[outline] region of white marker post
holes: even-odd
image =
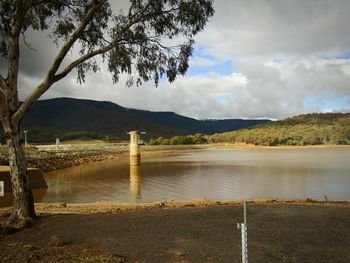
[[[25,143],[24,141],[24,146],[27,147],[28,145],[27,136],[28,130],[24,130],[23,133],[24,131]]]
[[[238,230],[239,229],[241,229],[242,250],[242,263],[248,263],[248,248],[247,229],[247,219],[246,206],[246,202],[245,200],[243,204],[244,212],[244,223],[240,223],[242,224],[237,223]]]
[[[60,143],[60,142],[59,138],[56,138],[56,149],[57,151]]]
[[[4,182],[2,181],[0,181],[0,196],[4,196]]]

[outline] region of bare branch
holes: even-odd
[[[128,18],[131,19],[132,17],[132,10],[135,4],[135,1],[132,1],[128,12]]]
[[[157,12],[150,13],[145,15],[144,17],[143,14],[146,10],[150,4],[149,2],[148,4],[143,10],[141,13],[142,15],[142,19],[145,20],[146,20],[151,17],[155,17],[163,14],[167,14],[172,12],[177,11],[181,8],[177,7],[179,8],[173,8]]]
[[[156,43],[159,46],[165,50],[169,51],[174,49],[178,49],[181,48],[181,45],[166,46],[164,45],[155,38],[148,38],[146,39],[150,42]]]
[[[30,44],[26,41],[26,37],[24,33],[25,32],[20,33],[22,34],[24,45],[25,43],[25,46],[31,50],[35,51],[39,51],[36,49],[32,48]]]
[[[83,56],[69,64],[64,70],[54,76],[54,82],[56,82],[65,77],[76,67],[80,64],[96,56],[107,52],[115,47],[115,45],[111,44],[107,46],[93,51]]]
[[[78,26],[71,36],[67,40],[58,53],[47,74],[43,82],[37,86],[37,88],[26,98],[17,111],[14,115],[14,119],[18,122],[23,118],[25,114],[29,109],[41,95],[49,89],[54,82],[54,77],[62,62],[69,51],[73,45],[79,37],[84,31],[86,27],[96,12],[103,4],[107,2],[107,0],[95,1],[97,0],[92,0],[91,6],[86,12],[83,18]]]

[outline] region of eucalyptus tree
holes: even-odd
[[[88,71],[98,72],[100,65],[97,61],[103,61],[108,69],[114,82],[118,81],[122,73],[128,75],[127,85],[140,85],[145,81],[153,81],[157,86],[161,78],[173,82],[178,74],[184,75],[188,67],[188,60],[192,53],[194,42],[194,36],[203,29],[208,20],[214,13],[211,0],[130,0],[126,8],[114,13],[108,0],[0,0],[0,52],[6,64],[5,71],[0,77],[0,109],[1,119],[9,154],[9,161],[14,199],[13,209],[8,224],[14,227],[22,227],[32,222],[36,217],[26,166],[26,160],[20,137],[21,122],[25,115],[32,106],[53,84],[58,82],[73,72],[77,72],[78,81],[83,82]],[[25,36],[34,31],[40,31],[47,33],[52,42],[57,45],[57,53],[53,61],[39,85],[33,88],[31,94],[20,103],[18,95],[20,67],[21,41],[25,42]],[[103,59],[96,60],[97,55]],[[70,59],[65,60],[69,53]],[[112,4],[121,3],[116,1]]]

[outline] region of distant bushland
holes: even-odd
[[[290,145],[298,146],[327,144],[334,145],[341,145],[350,144],[350,113],[316,113],[312,114],[306,114],[288,118],[284,120],[272,122],[230,132],[218,133],[211,135],[206,135],[198,134],[187,136],[178,136],[167,138],[159,137],[155,139],[151,139],[148,143],[153,145],[168,144],[172,145],[181,144],[196,144],[219,143],[243,143],[267,146]]]
[[[250,144],[271,146],[284,145],[297,145],[301,146],[308,145],[333,144],[350,144],[350,114],[334,113],[325,113],[319,114],[316,113],[312,114],[306,114],[293,117],[283,120],[260,125],[232,132],[219,133],[206,137],[210,143],[245,143]]]
[[[180,145],[199,144],[207,144],[208,142],[206,136],[199,133],[196,133],[198,134],[183,136],[174,136],[170,138],[166,138],[160,137],[154,139],[150,139],[148,143],[150,145]]]

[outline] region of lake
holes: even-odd
[[[311,198],[318,200],[350,200],[350,148],[307,148],[285,149],[235,148],[237,149],[205,150],[143,157],[141,167],[129,166],[129,159],[103,161],[81,166],[49,172],[44,175],[49,187],[46,191],[41,191],[37,201],[46,202],[89,202],[100,201],[145,202],[165,200],[178,200],[203,198],[214,199],[232,199],[236,200],[262,198],[299,199]]]

